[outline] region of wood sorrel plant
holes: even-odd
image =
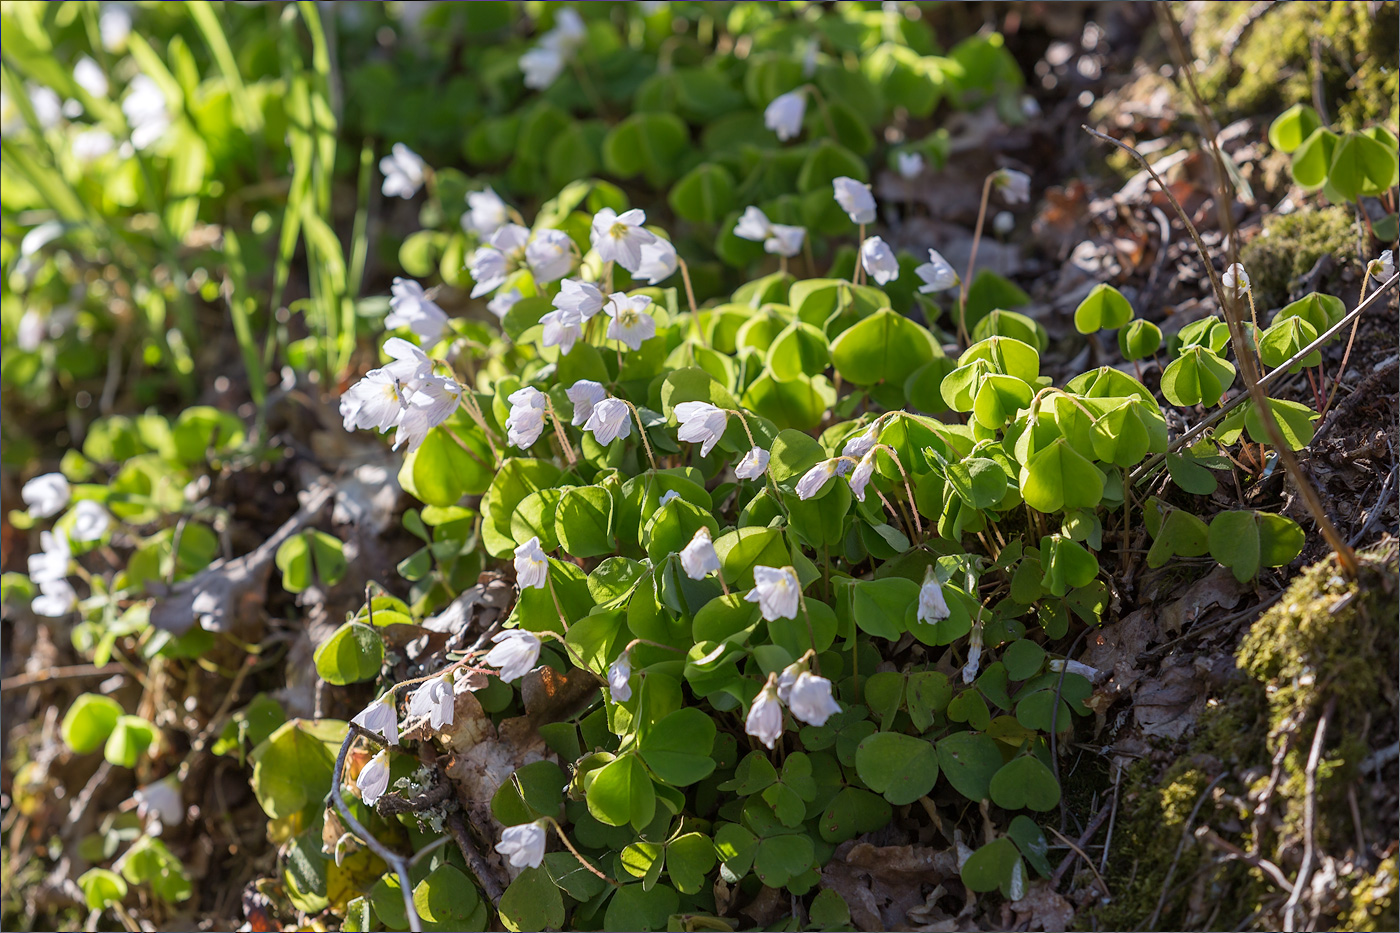
[[[920,802],[958,857],[964,885],[1018,899],[1032,875],[1049,876],[1046,839],[1035,819],[1061,800],[1050,737],[1086,713],[1091,681],[1046,652],[1075,625],[1099,625],[1112,595],[1099,561],[1144,518],[1155,541],[1147,562],[1211,553],[1243,579],[1297,556],[1302,531],[1289,519],[1260,512],[1225,512],[1208,526],[1179,505],[1135,498],[1130,473],[1170,447],[1162,405],[1138,379],[1104,366],[1055,387],[1039,370],[1044,333],[1028,318],[1001,310],[964,323],[974,341],[954,359],[878,287],[774,273],[741,286],[728,302],[698,309],[672,286],[611,292],[614,265],[663,283],[685,267],[640,212],[606,209],[567,223],[578,256],[554,282],[532,276],[529,247],[549,233],[520,226],[511,235],[519,256],[473,258],[496,269],[495,288],[525,288],[502,317],[502,331],[397,306],[397,322],[419,332],[422,348],[398,336],[384,345],[392,361],[345,394],[345,425],[391,430],[408,449],[399,479],[426,507],[410,518],[430,546],[406,562],[415,605],[379,598],[317,657],[322,676],[336,683],[375,678],[382,655],[374,619],[440,607],[477,573],[468,553],[513,563],[519,594],[503,627],[410,691],[391,688],[358,717],[345,749],[361,734],[396,747],[448,738],[463,693],[500,717],[520,708],[512,687],[540,677],[539,664],[592,691],[584,709],[540,728],[552,757],[521,767],[495,791],[491,836],[514,878],[495,906],[510,929],[573,926],[659,930],[673,914],[716,916],[715,883],[811,895],[836,845],[886,825],[898,809]],[[1183,406],[1219,404],[1235,377],[1218,321],[1184,329],[1162,382],[1169,402]],[[1165,457],[1171,477],[1185,493],[1208,492],[1224,445],[1255,431],[1243,414],[1191,449]],[[351,914],[402,929],[419,919],[385,885],[431,899],[437,871],[384,881]],[[1105,284],[1086,297],[1075,319],[1083,332],[1126,327],[1135,315],[1125,296]],[[1312,305],[1288,310],[1261,345],[1268,359],[1308,337]],[[390,754],[359,774],[365,803],[393,795]],[[839,901],[824,893],[803,909],[818,927],[840,912]],[[1278,420],[1303,444],[1312,422],[1278,401]],[[920,276],[934,290],[959,284],[936,255]],[[1155,356],[1158,340],[1140,327],[1127,339],[1140,358]],[[400,739],[397,704],[407,698],[409,717],[432,725]],[[854,224],[869,220],[862,200],[836,184]],[[458,922],[485,924],[484,904],[473,893]],[[968,803],[982,805],[986,820],[960,821]]]

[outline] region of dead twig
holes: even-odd
[[[1317,772],[1321,759],[1329,721],[1335,707],[1335,699],[1330,699],[1319,716],[1305,772],[1304,849],[1302,860],[1292,892],[1284,907],[1284,932],[1291,933],[1296,929],[1297,911],[1304,891],[1308,888],[1316,857]]]
[[[1199,796],[1183,826],[1181,836],[1166,874],[1163,880],[1158,901],[1150,918],[1144,929],[1148,931],[1154,931],[1171,889],[1171,882],[1174,876],[1182,854],[1188,842],[1192,838],[1192,827],[1201,808],[1213,789],[1224,779],[1227,773],[1223,772],[1206,786]]]
[[[463,814],[459,811],[449,814],[446,822],[447,826],[463,855],[470,869],[481,884],[484,891],[493,904],[498,906],[503,894],[503,889],[501,884],[471,837]]]
[[[66,667],[52,668],[18,674],[0,681],[0,692],[10,692],[62,680],[80,679],[92,677],[102,677],[125,673],[125,668],[117,661],[100,667],[92,664],[85,664]]]
[[[1246,864],[1259,869],[1269,876],[1281,889],[1291,894],[1295,888],[1276,864],[1256,854],[1248,853],[1221,837],[1209,825],[1203,824],[1194,832],[1197,839],[1218,849],[1231,859],[1236,859]]]
[[[1111,805],[1106,803],[1091,820],[1077,842],[1072,840],[1052,827],[1049,828],[1073,851],[1063,859],[1050,879],[1051,889],[1056,889],[1076,859],[1082,858],[1097,877],[1104,894],[1108,896],[1108,888],[1099,869],[1094,866],[1093,861],[1089,858],[1084,849],[1111,813]]]

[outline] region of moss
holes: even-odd
[[[1342,206],[1329,206],[1321,209],[1303,209],[1290,214],[1266,216],[1261,233],[1242,247],[1241,260],[1250,274],[1256,301],[1261,311],[1286,305],[1290,297],[1290,284],[1310,271],[1322,256],[1331,254],[1340,267],[1358,261],[1358,234],[1350,208]]]
[[[1317,780],[1317,843],[1321,850],[1337,856],[1355,844],[1347,791],[1357,785],[1356,767],[1389,721],[1376,722],[1377,710],[1390,710],[1400,652],[1400,633],[1397,629],[1397,559],[1394,548],[1364,557],[1358,581],[1344,580],[1331,557],[1308,568],[1295,579],[1282,599],[1249,629],[1236,652],[1237,667],[1245,675],[1208,704],[1193,735],[1172,752],[1173,761],[1163,772],[1144,760],[1127,773],[1107,879],[1114,900],[1078,921],[1102,929],[1141,929],[1155,910],[1165,885],[1167,892],[1157,929],[1233,928],[1248,916],[1251,929],[1278,929],[1280,894],[1263,874],[1192,842],[1175,854],[1192,811],[1215,775],[1226,774],[1215,793],[1247,798],[1265,786],[1278,750],[1283,750],[1281,773],[1269,807],[1280,823],[1263,838],[1253,838],[1248,821],[1222,799],[1204,801],[1192,829],[1205,823],[1243,849],[1256,850],[1291,873],[1296,867],[1306,798],[1306,763],[1319,716],[1329,706],[1332,712]],[[1327,929],[1375,930],[1396,929],[1395,857],[1391,855],[1372,875],[1358,870],[1339,879],[1322,906]],[[1393,827],[1379,813],[1362,817],[1374,835],[1372,848],[1393,847]],[[1372,806],[1362,794],[1362,809]]]
[[[1323,98],[1337,127],[1350,130],[1393,118],[1398,88],[1396,34],[1400,27],[1400,13],[1394,0],[1379,4],[1356,2],[1299,2],[1273,5],[1250,24],[1227,60],[1221,56],[1221,45],[1251,5],[1239,3],[1195,4],[1197,16],[1191,38],[1198,60],[1207,62],[1200,82],[1208,100],[1218,102],[1230,118],[1255,114],[1273,114],[1297,102],[1312,102],[1316,70],[1321,69]]]

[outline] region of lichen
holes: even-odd
[[[1261,232],[1242,247],[1241,260],[1250,274],[1255,301],[1261,310],[1279,307],[1289,302],[1292,282],[1311,271],[1321,256],[1332,255],[1339,269],[1358,261],[1358,235],[1351,210],[1343,206],[1330,206],[1319,209],[1304,209],[1285,215],[1272,214],[1266,217]]]
[[[1221,55],[1221,45],[1253,5],[1242,3],[1191,4],[1197,12],[1191,39],[1198,61],[1207,63],[1200,79],[1207,100],[1220,102],[1221,118],[1276,113],[1297,102],[1313,102],[1314,83],[1320,71],[1322,96],[1335,126],[1345,130],[1392,120],[1398,90],[1396,37],[1400,22],[1396,2],[1376,4],[1356,2],[1300,2],[1271,5],[1248,25],[1228,58]],[[1177,4],[1180,17],[1186,4]]]
[[[1302,848],[1307,761],[1321,713],[1328,710],[1328,732],[1316,778],[1316,848],[1337,857],[1340,877],[1324,896],[1320,929],[1381,930],[1396,929],[1395,855],[1375,867],[1340,856],[1356,847],[1348,790],[1357,787],[1359,762],[1396,727],[1392,705],[1400,642],[1396,548],[1393,544],[1381,552],[1363,555],[1359,579],[1345,580],[1332,556],[1302,571],[1279,601],[1245,633],[1235,657],[1242,676],[1210,704],[1165,771],[1144,760],[1127,772],[1107,877],[1113,900],[1092,913],[1098,929],[1141,929],[1163,899],[1156,929],[1234,928],[1244,920],[1251,929],[1279,929],[1282,896],[1267,876],[1189,839],[1176,855],[1184,832],[1206,824],[1246,851],[1256,851],[1293,874]],[[1285,752],[1269,809],[1279,822],[1257,839],[1230,800],[1258,800],[1279,751]],[[1394,814],[1372,813],[1369,795],[1359,794],[1363,825],[1374,836],[1368,847],[1375,852],[1394,847]],[[1225,775],[1189,827],[1190,816],[1212,779]],[[1210,891],[1206,906],[1192,892]],[[1203,912],[1223,907],[1218,917]]]

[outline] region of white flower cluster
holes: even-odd
[[[785,704],[797,720],[814,726],[823,726],[831,716],[841,713],[841,708],[834,698],[831,681],[808,670],[808,659],[804,657],[778,673],[772,674],[752,703],[744,725],[746,733],[753,736],[771,750],[784,730],[782,708]]]
[[[464,390],[455,380],[433,374],[433,362],[419,347],[404,339],[395,337],[385,341],[384,350],[392,359],[391,363],[371,371],[342,395],[339,409],[346,431],[374,428],[385,434],[390,428],[397,428],[393,448],[406,444],[409,451],[417,449],[431,429],[445,422],[457,408]]]
[[[56,530],[44,530],[40,536],[40,552],[28,556],[27,565],[29,580],[40,589],[30,606],[37,615],[56,618],[71,612],[78,604],[76,591],[68,580],[70,566],[73,558],[71,542],[87,543],[99,541],[109,532],[113,516],[99,503],[86,498],[75,503]],[[20,490],[30,518],[49,518],[64,510],[71,500],[72,490],[66,478],[60,473],[48,473],[30,479]]]

